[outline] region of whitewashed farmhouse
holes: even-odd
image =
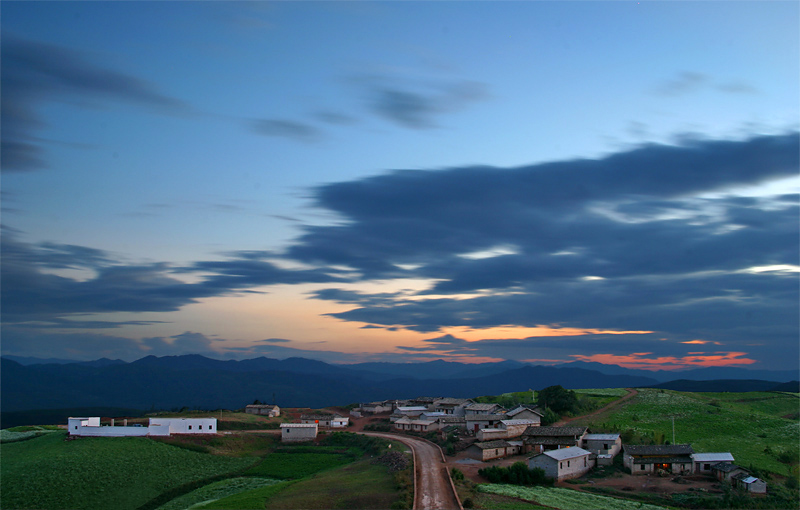
[[[139,425],[127,426],[101,426],[99,417],[69,417],[68,422],[68,432],[70,436],[89,437],[131,437],[154,436],[168,436],[172,434],[217,434],[217,418],[150,418],[148,427]]]
[[[310,441],[316,438],[318,431],[318,425],[315,423],[281,423],[281,442],[295,442]]]
[[[547,477],[557,480],[562,480],[579,477],[586,473],[595,465],[595,461],[591,459],[592,453],[579,447],[573,447],[546,451],[528,459],[528,468],[540,468],[544,470]]]

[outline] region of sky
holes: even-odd
[[[591,361],[636,368],[678,370],[712,366],[799,370],[800,168],[800,3],[762,0],[755,2],[537,2],[2,2],[0,76],[2,80],[2,354],[80,360],[194,354],[223,359],[307,357],[333,363],[515,360],[542,365]]]

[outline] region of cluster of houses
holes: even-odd
[[[110,425],[101,425],[101,417],[68,417],[68,435],[78,437],[131,437],[154,436],[168,436],[174,434],[217,434],[217,418],[150,418],[147,428],[140,424],[128,425],[127,419],[123,419],[122,425],[117,425],[112,418]]]
[[[619,433],[591,434],[587,427],[561,426],[541,426],[542,412],[534,405],[520,405],[508,411],[497,404],[476,403],[473,399],[420,397],[412,400],[374,402],[362,405],[354,414],[377,414],[391,412],[389,419],[396,431],[425,433],[431,431],[460,429],[477,438],[465,451],[468,457],[482,462],[517,455],[534,454],[528,458],[529,468],[542,468],[548,477],[558,480],[580,477],[597,465],[610,465],[618,454],[623,453],[623,464],[633,475],[647,475],[663,473],[712,475],[752,493],[766,493],[766,483],[733,463],[734,459],[730,453],[695,453],[690,445],[623,445]]]
[[[349,417],[342,416],[334,413],[335,414],[302,414],[299,423],[281,423],[281,438],[282,442],[297,442],[315,440],[320,429],[343,429],[349,426]]]

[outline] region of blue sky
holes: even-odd
[[[798,4],[788,2],[6,2],[2,4],[3,354],[80,359],[197,353],[224,358],[303,356],[331,361],[452,359],[462,361],[514,359],[545,363],[591,360],[647,368],[685,368],[714,365],[798,368],[798,296]]]

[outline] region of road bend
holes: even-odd
[[[463,510],[455,494],[454,489],[447,466],[443,458],[441,449],[436,445],[424,440],[402,435],[398,435],[387,433],[361,432],[366,435],[375,436],[398,441],[410,447],[413,451],[415,462],[415,481],[414,510]]]

